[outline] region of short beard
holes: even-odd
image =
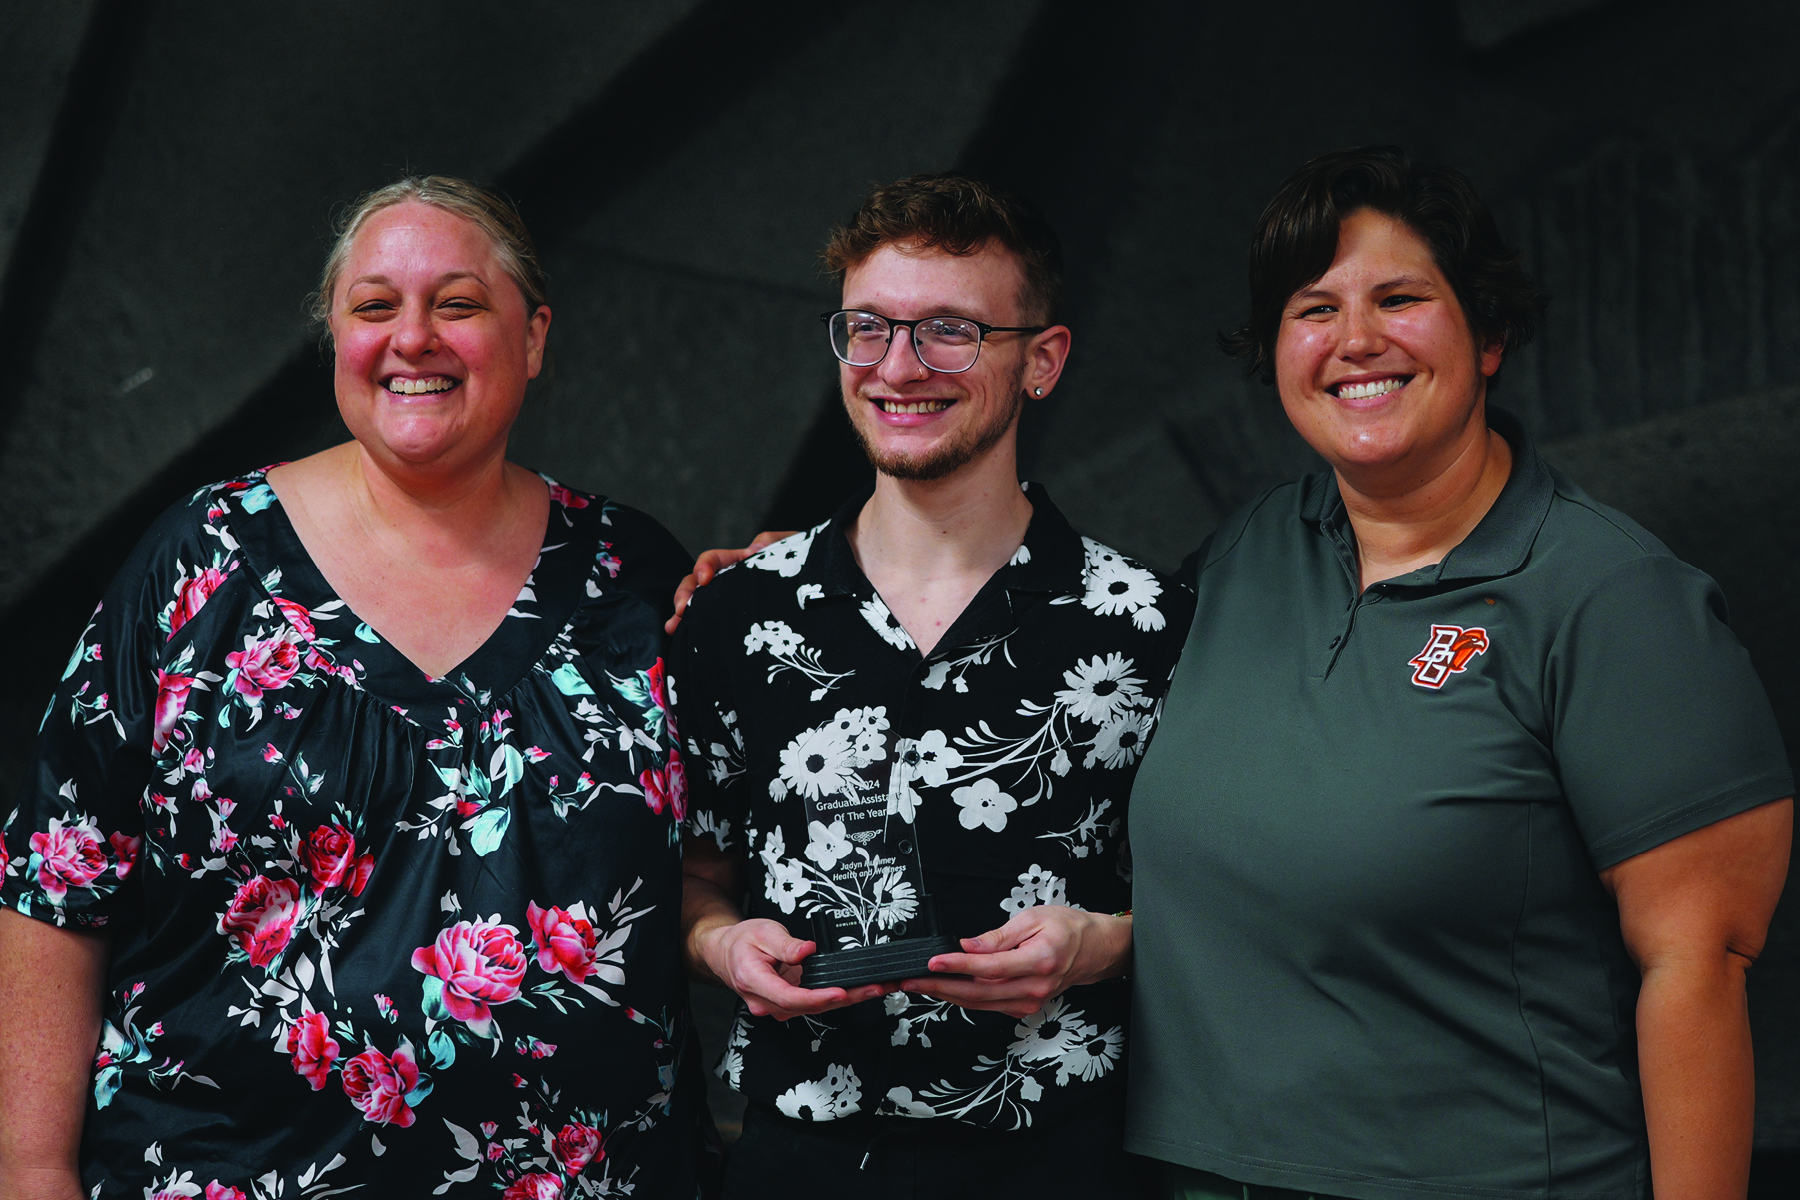
[[[872,467],[879,473],[896,479],[912,481],[932,481],[946,477],[984,454],[1002,439],[1022,412],[1026,397],[1022,387],[1023,369],[1020,369],[1009,391],[1013,398],[1010,404],[994,413],[993,418],[983,425],[965,430],[963,435],[921,456],[879,452],[856,420],[851,420],[851,427]],[[866,400],[850,398],[851,404],[868,404]]]

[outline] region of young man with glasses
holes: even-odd
[[[843,284],[842,309],[825,316],[850,420],[878,475],[872,492],[853,497],[830,522],[772,545],[696,595],[678,634],[669,668],[691,802],[684,902],[685,953],[695,977],[732,988],[743,1000],[720,1071],[751,1103],[728,1170],[727,1199],[881,1187],[894,1196],[1136,1195],[1135,1171],[1122,1149],[1122,1067],[1132,941],[1125,802],[1190,617],[1192,597],[1173,582],[1074,532],[1040,488],[1017,480],[1015,439],[1022,408],[1053,390],[1069,353],[1070,330],[1051,321],[1060,268],[1057,240],[1034,211],[964,176],[917,176],[875,190],[824,254]]]

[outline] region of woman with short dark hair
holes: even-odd
[[[1472,334],[1481,345],[1498,345],[1504,357],[1518,354],[1534,337],[1547,300],[1524,267],[1521,253],[1506,244],[1488,207],[1463,173],[1437,164],[1412,162],[1397,147],[1376,147],[1322,155],[1285,181],[1262,214],[1249,250],[1249,316],[1238,328],[1219,337],[1221,348],[1266,383],[1275,383],[1276,350],[1286,306],[1297,291],[1323,277],[1337,255],[1342,219],[1366,208],[1402,223],[1422,240],[1453,293]],[[1487,392],[1496,389],[1499,367],[1488,377]]]
[[[651,518],[508,463],[507,436],[542,362],[551,315],[530,237],[507,201],[469,182],[436,176],[402,181],[368,195],[347,215],[323,276],[318,305],[335,352],[335,394],[353,440],[305,459],[200,488],[158,521],[117,576],[81,639],[48,711],[30,778],[0,843],[0,1064],[0,1197],[317,1198],[346,1191],[414,1197],[469,1184],[512,1200],[608,1195],[693,1195],[693,1094],[678,1086],[686,1028],[678,939],[683,774],[663,689],[661,624],[687,555]]]
[[[1785,877],[1792,826],[1793,779],[1769,706],[1711,580],[1544,463],[1518,421],[1486,403],[1500,365],[1528,341],[1541,299],[1464,177],[1377,147],[1322,156],[1289,178],[1262,216],[1250,249],[1251,317],[1224,345],[1275,382],[1289,420],[1332,470],[1275,488],[1227,519],[1192,560],[1199,602],[1184,655],[1132,796],[1136,957],[1127,1148],[1165,1160],[1168,1196],[1250,1200],[1296,1194],[1384,1200],[1425,1197],[1739,1197],[1746,1190],[1754,1095],[1744,975],[1762,945]]]

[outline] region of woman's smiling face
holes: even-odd
[[[1484,423],[1486,380],[1500,367],[1501,345],[1479,346],[1458,300],[1424,239],[1405,223],[1369,209],[1359,209],[1342,220],[1335,258],[1321,279],[1295,293],[1285,307],[1275,349],[1276,381],[1286,414],[1302,437],[1342,474],[1361,478],[1386,490],[1433,474],[1432,465],[1455,453],[1473,426]]]
[[[340,410],[349,429],[370,453],[419,467],[474,462],[504,445],[530,380],[540,371],[551,311],[545,306],[528,315],[522,295],[486,235],[471,221],[430,205],[408,200],[375,213],[356,236],[333,298],[330,326],[336,350],[335,386]]]

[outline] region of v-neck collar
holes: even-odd
[[[596,553],[604,506],[600,499],[565,488],[546,475],[551,497],[544,538],[533,567],[508,613],[480,645],[444,677],[433,677],[384,638],[342,601],[305,548],[278,496],[259,472],[246,478],[252,486],[239,496],[240,511],[231,531],[256,572],[262,589],[311,611],[338,602],[334,645],[308,638],[341,667],[351,667],[364,690],[402,709],[423,705],[485,704],[513,689],[541,659],[573,615],[585,594],[583,583],[597,568]]]

